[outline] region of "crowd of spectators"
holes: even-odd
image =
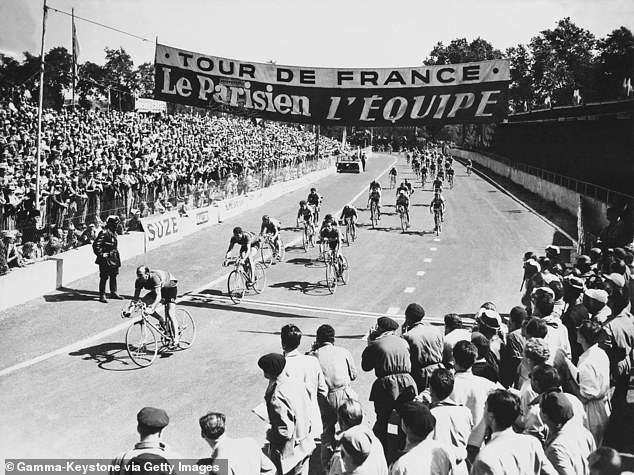
[[[202,436],[212,449],[212,457],[227,458],[230,473],[307,475],[312,454],[320,443],[321,473],[329,475],[356,474],[372,475],[437,474],[541,474],[580,475],[621,473],[619,451],[632,440],[626,399],[634,353],[634,319],[630,312],[634,252],[614,248],[608,255],[579,256],[574,263],[562,263],[558,247],[548,246],[545,256],[526,255],[525,296],[507,315],[499,313],[493,302],[485,302],[470,320],[451,313],[445,316],[445,329],[425,322],[425,308],[414,302],[407,307],[403,325],[388,317],[380,317],[367,337],[367,346],[361,355],[360,370],[374,373],[376,379],[369,394],[358,394],[354,388],[358,365],[348,350],[336,344],[334,327],[321,324],[311,347],[302,349],[302,331],[292,323],[282,327],[279,352],[265,354],[257,363],[267,381],[262,410],[253,410],[270,423],[263,452],[255,449],[252,440],[239,443],[225,434],[225,414],[211,413],[200,417]],[[359,398],[372,400],[376,420],[370,429]],[[169,461],[168,451],[161,453]]]
[[[3,242],[0,246],[0,274],[7,272],[7,267],[15,267],[92,241],[108,215],[118,215],[128,230],[138,230],[140,218],[155,213],[209,205],[213,201],[271,184],[280,171],[302,166],[314,160],[315,134],[300,127],[274,123],[259,125],[254,121],[238,117],[178,114],[172,115],[92,111],[48,110],[43,114],[40,183],[40,201],[36,204],[37,142],[37,108],[27,102],[17,103],[0,101],[0,230]],[[320,137],[320,157],[335,154],[339,145],[329,138]]]

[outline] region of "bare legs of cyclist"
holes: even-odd
[[[173,302],[166,302],[164,306],[166,317],[167,320],[168,318],[171,322],[171,326],[173,330],[173,335],[171,335],[173,340],[173,345],[178,346],[180,342],[180,339],[178,323],[176,316],[176,304]]]

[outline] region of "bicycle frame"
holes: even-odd
[[[148,317],[152,315],[146,312],[147,306],[144,302],[140,301],[128,307],[132,309],[139,312],[141,317],[140,321],[141,321],[145,324],[149,325],[150,328],[155,331],[163,338],[167,339],[168,341],[172,341],[173,337],[167,334],[160,325],[155,325]],[[169,318],[164,317],[167,326],[171,326],[171,322]],[[125,318],[133,318],[132,317],[122,317]],[[138,323],[138,321],[133,323]]]

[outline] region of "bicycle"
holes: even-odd
[[[454,182],[454,176],[452,175],[448,175],[448,182],[451,190],[452,188],[453,190]]]
[[[392,175],[394,174],[390,175],[390,189],[391,189],[395,188],[397,179],[396,175]]]
[[[244,268],[244,263],[242,259],[238,258],[226,260],[224,266],[234,265],[235,267],[228,276],[227,285],[229,296],[234,303],[239,304],[248,290],[252,289],[257,294],[261,294],[266,285],[266,276],[264,268],[262,264],[258,262],[255,263],[253,271],[254,278],[252,282]]]
[[[379,214],[378,209],[378,203],[375,201],[371,201],[370,205],[371,217],[372,227],[375,228],[375,227],[378,222],[378,218]]]
[[[397,205],[397,212],[399,213],[401,222],[402,232],[405,232],[409,226],[409,220],[407,212],[406,214],[405,206],[401,205]]]
[[[310,244],[312,248],[315,245],[314,240],[314,228],[305,220],[303,224],[304,227],[302,235],[302,245],[306,253]]]
[[[121,314],[122,318],[141,318],[132,323],[125,333],[126,351],[134,363],[141,367],[148,367],[154,362],[158,354],[166,349],[173,351],[186,350],[193,344],[196,336],[196,327],[193,319],[189,312],[179,307],[176,310],[175,316],[178,323],[178,332],[180,339],[178,346],[173,345],[173,331],[171,319],[165,318],[165,327],[159,323],[155,324],[148,318],[147,305],[140,300],[129,305],[127,309],[122,310]],[[160,347],[157,341],[160,337]]]
[[[347,258],[340,254],[338,256],[338,262],[334,262],[334,253],[332,249],[325,252],[326,276],[326,285],[331,294],[335,294],[339,279],[345,286],[349,281],[349,267]]]
[[[466,168],[467,176],[471,176],[472,166],[467,165]]]
[[[345,241],[348,246],[350,245],[350,240],[355,241],[356,237],[356,227],[354,223],[351,218],[345,218],[345,222],[346,223],[342,222],[339,224],[343,226],[345,224],[346,233],[345,237]]]
[[[442,231],[441,227],[442,225],[441,210],[439,209],[434,209],[434,218],[436,235],[438,236],[441,231]]]
[[[260,249],[261,253],[262,262],[267,268],[271,265],[274,259],[276,259],[280,262],[284,260],[285,252],[284,245],[282,241],[281,236],[278,236],[278,241],[277,245],[274,244],[271,234],[267,234],[262,237],[262,241]]]
[[[319,216],[320,206],[318,205],[311,204],[310,206],[312,207],[313,213],[313,221],[316,226],[319,224]]]
[[[421,187],[424,187],[426,183],[427,179],[427,173],[421,173]]]

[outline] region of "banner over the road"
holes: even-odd
[[[155,99],[237,114],[279,121],[331,125],[393,126],[465,123],[500,122],[507,116],[508,86],[510,77],[508,60],[497,60],[460,64],[389,69],[385,68],[312,68],[240,61],[195,53],[157,44],[155,62]]]

